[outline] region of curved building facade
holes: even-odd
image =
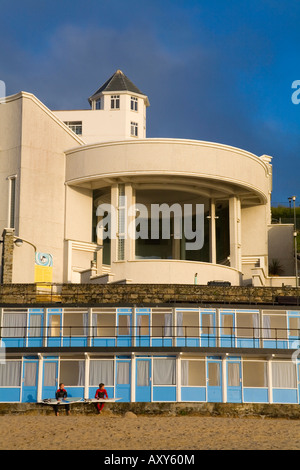
[[[203,284],[222,281],[234,285],[271,285],[268,270],[270,243],[272,174],[271,157],[266,155],[258,156],[237,148],[216,143],[191,140],[146,137],[146,112],[150,100],[118,69],[89,99],[90,109],[49,111],[35,96],[23,92],[8,98],[0,108],[1,119],[0,140],[3,148],[0,172],[4,196],[0,210],[0,222],[12,244],[17,237],[25,241],[20,251],[12,246],[13,256],[2,262],[4,275],[9,269],[11,282],[27,282],[116,283]],[[286,276],[293,276],[292,230],[285,226],[283,253]],[[51,259],[48,271],[43,264],[37,267],[36,259]],[[277,231],[271,243],[278,242]]]

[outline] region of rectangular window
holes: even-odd
[[[114,386],[114,362],[111,360],[90,360],[90,365],[89,386],[98,386],[99,383],[103,383],[108,386]]]
[[[176,364],[175,359],[153,359],[153,385],[176,385]]]
[[[243,361],[243,387],[251,387],[262,388],[268,386],[267,367],[267,362],[257,361]]]
[[[64,317],[63,332],[64,336],[79,336],[86,335],[87,331],[88,313],[79,311],[79,312],[76,311],[64,312]]]
[[[15,215],[16,195],[16,178],[14,175],[13,177],[9,177],[9,219],[8,217],[9,224],[9,228],[15,228]]]
[[[82,121],[67,121],[65,122],[64,123],[77,135],[82,135]]]
[[[103,102],[102,98],[100,98],[96,100],[95,104],[95,108],[96,110],[100,110],[103,109]]]
[[[233,316],[229,314],[225,314],[223,315],[222,316],[222,334],[227,335],[231,335],[234,333],[233,328]]]
[[[138,123],[132,122],[131,123],[131,136],[139,137],[138,136]]]
[[[115,328],[116,320],[115,313],[103,313],[99,314],[95,313],[93,315],[93,335],[97,337],[115,337],[116,335]]]
[[[138,111],[138,99],[135,97],[131,97],[131,110],[136,111]]]
[[[296,367],[294,363],[290,362],[272,362],[272,378],[273,388],[296,388],[297,384]]]
[[[84,386],[84,381],[85,361],[60,361],[60,368],[59,372],[60,382],[63,382],[67,386]]]
[[[178,311],[177,314],[177,336],[181,336],[192,337],[199,336],[199,313],[197,312],[183,312]]]
[[[4,364],[0,364],[0,386],[5,387],[19,387],[21,384],[21,361],[8,361]]]
[[[206,386],[206,381],[205,362],[196,360],[197,361],[185,360],[181,360],[181,382],[182,386]]]
[[[27,313],[4,313],[3,318],[3,326],[2,324],[3,337],[24,337],[24,339],[26,335],[27,319]]]
[[[111,109],[120,109],[120,96],[118,95],[112,95],[111,98]]]

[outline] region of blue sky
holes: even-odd
[[[75,109],[88,107],[87,98],[119,68],[149,97],[150,105],[147,115],[147,136],[182,138],[213,141],[239,147],[259,155],[266,154],[273,157],[273,203],[286,202],[288,197],[295,194],[300,205],[300,106],[292,103],[292,83],[300,78],[300,1],[293,0],[126,0],[0,0],[0,79],[6,83],[7,94],[14,94],[21,90],[33,93],[51,109]]]

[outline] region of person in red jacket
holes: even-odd
[[[108,397],[108,395],[103,383],[100,383],[98,388],[95,394],[95,398],[98,399],[107,399]],[[99,414],[100,414],[105,404],[106,403],[102,402],[100,403],[96,403],[96,406]]]

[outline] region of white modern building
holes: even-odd
[[[3,277],[3,282],[23,283],[42,282],[65,283],[150,283],[206,284],[212,281],[227,282],[234,286],[244,285],[267,286],[296,285],[292,225],[271,225],[272,159],[269,155],[258,156],[240,149],[216,143],[191,140],[146,137],[146,112],[150,100],[118,69],[88,100],[91,109],[77,110],[50,110],[32,94],[23,92],[8,97],[0,106],[0,231],[4,231],[3,246],[8,243],[6,237],[23,240],[22,247],[12,246],[10,277]],[[272,258],[278,259],[284,270],[280,278],[270,277],[267,269]],[[2,268],[3,274],[7,272],[9,257],[3,255]],[[151,233],[153,220],[157,221],[155,236]],[[111,207],[111,219],[107,217],[106,207]],[[144,235],[138,238],[135,233],[142,228]]]

